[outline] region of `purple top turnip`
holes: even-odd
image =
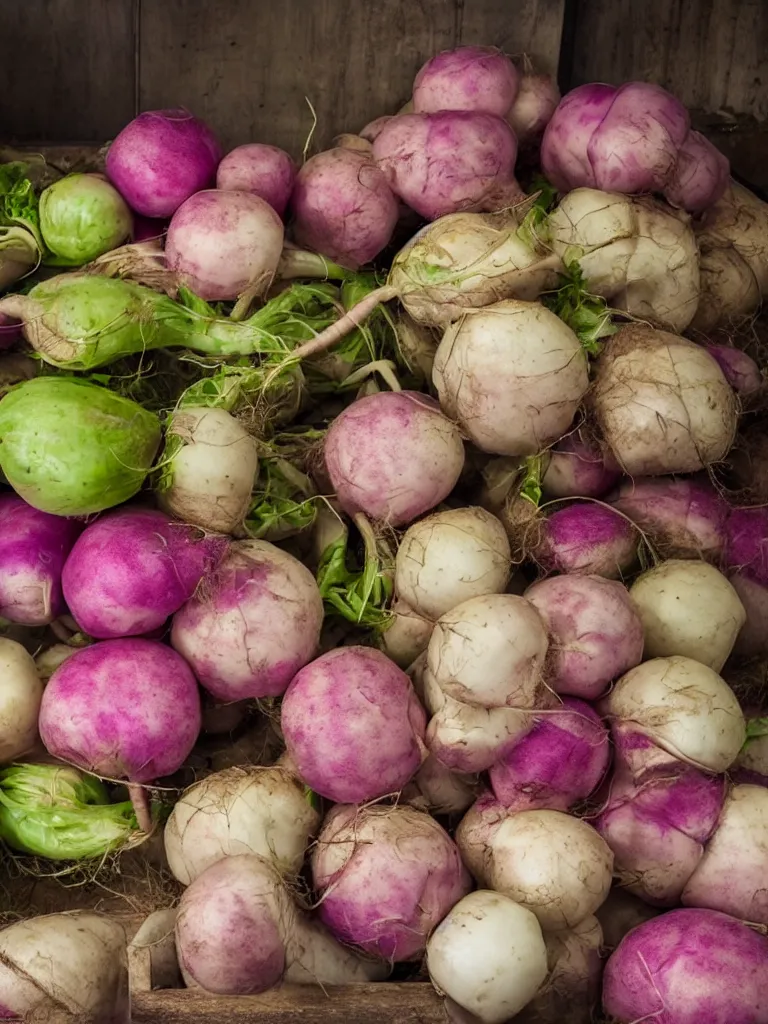
[[[106,157],[106,173],[135,212],[148,217],[161,218],[171,217],[179,206],[194,193],[212,184],[221,153],[217,140],[206,124],[183,109],[143,112],[125,127],[112,142]]]
[[[723,345],[705,345],[706,349],[717,362],[732,388],[745,398],[758,391],[764,383],[764,378],[757,364],[749,355],[737,348]]]
[[[727,521],[725,548],[723,554],[724,564],[730,569],[739,570],[740,574],[763,586],[768,586],[768,522],[768,508],[762,507],[734,509]]]
[[[620,478],[620,472],[607,467],[598,448],[585,440],[577,430],[563,438],[550,450],[548,463],[541,481],[542,490],[550,498],[583,497],[602,498]]]
[[[637,560],[639,536],[632,524],[623,516],[602,505],[591,502],[579,502],[553,512],[543,523],[539,540],[530,556],[547,572],[578,573],[603,576],[610,579],[618,578],[633,567]]]
[[[262,198],[282,217],[287,207],[293,190],[297,169],[293,159],[283,150],[271,145],[253,143],[236,147],[221,160],[216,174],[216,187],[220,190],[233,190],[250,192]]]
[[[14,494],[2,494],[0,498],[0,616],[12,622],[27,626],[40,626],[48,624],[65,612],[65,603],[62,594],[62,573],[67,556],[83,526],[83,522],[38,511]]]
[[[465,46],[438,53],[425,63],[416,75],[413,86],[413,110],[418,113],[433,113],[441,111],[477,111],[502,117],[508,114],[517,96],[519,75],[511,60],[498,49],[479,46]]]

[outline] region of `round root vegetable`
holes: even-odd
[[[593,1024],[595,1010],[600,998],[602,969],[601,955],[603,943],[602,927],[596,917],[590,916],[573,929],[544,934],[548,964],[548,975],[546,983],[519,1018],[520,1024]]]
[[[144,112],[128,124],[111,143],[106,159],[106,170],[108,177],[135,211],[147,217],[168,218],[191,195],[212,184],[221,154],[218,143],[207,125],[184,109]]]
[[[711,207],[725,192],[729,183],[730,165],[728,159],[701,133],[691,130],[678,151],[674,174],[665,187],[665,199],[675,207],[681,207],[692,213],[700,213]]]
[[[197,683],[187,663],[171,649],[156,641],[133,638],[103,641],[77,651],[55,670],[44,691],[39,720],[40,737],[49,753],[94,774],[112,779],[126,779],[140,827],[147,832],[151,827],[148,804],[142,785],[176,772],[190,752],[201,728],[201,707]]]
[[[597,788],[607,771],[610,758],[608,733],[597,714],[587,703],[571,698],[565,698],[560,709],[552,710],[538,718],[533,728],[517,740],[490,769],[489,778],[495,797],[507,808],[514,811],[544,808],[566,811],[580,800],[585,799]]]
[[[436,54],[422,66],[415,78],[412,91],[414,112],[431,113],[442,111],[478,111],[503,117],[509,112],[517,96],[519,75],[512,61],[498,49],[478,46],[464,46]]]
[[[525,591],[525,597],[537,610],[545,623],[550,636],[549,661],[547,676],[548,685],[558,694],[570,694],[589,701],[599,697],[612,681],[640,663],[643,655],[643,629],[641,620],[625,587],[621,584],[599,576],[574,574],[549,577],[534,584]]]
[[[529,910],[503,895],[487,890],[479,890],[468,895],[455,905],[433,933],[427,945],[426,964],[431,981],[439,993],[446,997],[447,1006],[457,1006],[485,1024],[502,1024],[518,1014],[534,997],[548,974],[547,951],[539,922]]]
[[[0,764],[16,760],[31,750],[35,745],[38,733],[38,718],[43,691],[43,686],[32,657],[20,643],[3,637],[0,641]]]
[[[694,659],[719,673],[732,651],[737,637],[746,620],[746,613],[736,591],[723,574],[705,562],[690,560],[670,560],[661,563],[641,575],[630,588],[630,595],[643,623],[645,658],[652,658],[679,655]]]
[[[583,497],[602,498],[619,479],[621,473],[607,467],[597,447],[587,441],[577,431],[567,435],[550,450],[547,465],[541,480],[542,491],[549,498]]]
[[[0,616],[12,622],[27,626],[41,626],[49,624],[65,612],[61,578],[64,563],[82,527],[81,523],[37,510],[15,495],[3,493],[0,497]]]
[[[65,564],[62,580],[64,595],[70,612],[83,632],[100,640],[145,634],[159,627],[190,598],[206,575],[213,570],[226,552],[227,540],[221,537],[206,537],[190,527],[171,521],[161,512],[138,508],[120,510],[106,515],[87,527],[75,544]]]
[[[765,623],[768,616],[768,589],[760,583],[738,571],[732,571],[728,573],[730,581],[737,593],[746,613],[746,622],[737,639],[734,650],[741,659],[765,658],[768,654],[768,634],[765,629]]]
[[[515,187],[514,169],[518,145],[511,127],[500,116],[471,110],[442,110],[437,112],[400,114],[386,123],[373,141],[373,156],[395,194],[420,215],[430,221],[451,213],[481,209],[495,194]]]
[[[381,636],[381,649],[396,665],[407,670],[427,647],[434,627],[434,621],[421,616],[396,597],[391,607],[391,618],[388,626]]]
[[[466,811],[475,800],[479,783],[477,775],[454,773],[440,763],[434,755],[430,754],[423,763],[403,792],[401,800],[417,809],[435,815],[450,815]]]
[[[440,410],[436,402],[428,396],[414,392],[379,392],[357,400],[334,419],[326,435],[324,451],[326,468],[342,508],[351,516],[359,513],[396,527],[407,523],[433,508],[445,499],[457,483],[464,464],[464,449],[459,429]]]
[[[90,515],[126,501],[137,493],[143,484],[160,444],[161,430],[157,416],[130,400],[89,382],[67,377],[43,376],[21,383],[0,401],[0,467],[10,485],[28,503],[41,511],[64,516]]]
[[[245,766],[226,769],[208,776],[187,790],[175,804],[164,830],[165,851],[169,867],[175,878],[187,886],[210,866],[225,857],[243,854],[257,855],[269,861],[282,876],[295,876],[300,871],[309,842],[320,823],[320,815],[304,785],[291,772],[280,766],[264,767]]]
[[[766,651],[765,615],[768,608],[768,550],[765,543],[766,531],[768,527],[768,511],[763,507],[733,509],[727,523],[723,561],[728,570],[729,578],[741,601],[746,613],[746,621],[736,643],[735,649],[741,657],[753,657]]]
[[[510,573],[510,547],[505,531],[497,518],[479,507],[467,507],[436,513],[412,525],[403,536],[397,553],[395,567],[395,589],[399,598],[418,614],[427,618],[436,619],[467,599],[487,594],[502,593],[506,588]]]
[[[723,772],[734,762],[745,740],[745,720],[734,693],[721,677],[710,668],[688,657],[674,656],[652,659],[631,670],[618,681],[607,699],[609,715],[619,722],[631,723],[634,729],[676,758],[708,771]]]
[[[602,505],[589,502],[578,502],[554,512],[543,520],[537,540],[531,547],[530,555],[546,572],[581,573],[613,579],[620,577],[634,566],[638,557],[639,536],[636,529],[625,517]]]
[[[245,540],[232,543],[210,586],[190,599],[174,616],[170,642],[190,664],[202,686],[218,699],[231,701],[276,696],[284,693],[295,673],[310,661],[317,649],[323,617],[322,599],[315,580],[310,571],[293,556],[266,541]]]
[[[131,212],[119,192],[99,174],[69,174],[43,190],[39,202],[40,230],[46,245],[55,255],[77,264],[84,264],[123,243],[131,235],[132,225]]]
[[[717,362],[731,387],[743,398],[748,398],[760,390],[766,382],[756,362],[744,352],[731,346],[717,345],[706,345],[706,350]]]
[[[333,984],[380,980],[386,975],[379,965],[371,964],[336,943],[322,928],[299,911],[274,868],[260,857],[246,854],[226,857],[210,866],[184,891],[176,920],[175,936],[180,967],[188,987],[198,986],[210,993],[221,995],[253,995],[269,990],[284,978],[297,983]]]
[[[547,219],[545,234],[555,253],[567,262],[577,260],[588,290],[609,300],[611,305],[637,318],[648,319],[674,331],[683,331],[691,322],[698,306],[700,277],[696,239],[688,216],[646,197],[638,198],[581,187],[568,193]]]
[[[159,502],[162,508],[185,522],[213,532],[230,533],[241,525],[249,504],[258,466],[258,452],[256,442],[242,425],[228,412],[219,408],[190,407],[175,411],[166,432],[165,461],[158,490]]]
[[[287,749],[302,780],[318,793],[335,802],[361,803],[397,792],[412,778],[425,756],[424,745],[425,715],[407,675],[378,650],[349,645],[328,652],[305,667],[294,677],[282,701],[281,724]]]
[[[768,1015],[768,938],[725,914],[701,909],[678,909],[662,915],[635,928],[625,937],[606,964],[603,985],[603,1007],[608,1015],[621,1024],[633,1024],[644,1019],[659,1024],[702,1024],[704,1010],[713,1024],[767,1024]]]
[[[128,1024],[131,1020],[125,931],[123,927],[105,916],[86,912],[71,912],[34,917],[13,924],[0,931],[0,1017],[33,1021],[76,1020],[85,1024]]]
[[[753,923],[768,925],[768,895],[765,879],[768,862],[768,788],[760,785],[738,785],[733,787],[727,797],[715,830],[707,845],[703,856],[686,885],[682,895],[682,903],[687,906],[706,908],[723,912]]]
[[[650,478],[624,482],[615,494],[608,499],[611,505],[635,523],[650,543],[663,557],[672,558],[704,559],[718,562],[724,542],[726,521],[730,512],[729,504],[707,480],[693,479]]]
[[[507,300],[470,313],[446,330],[435,357],[432,379],[445,413],[458,421],[474,444],[484,451],[504,455],[534,455],[567,432],[588,386],[587,360],[576,335],[557,316],[538,303]]]
[[[531,70],[525,70],[519,81],[519,88],[514,102],[506,115],[506,119],[512,128],[522,149],[529,149],[538,146],[545,129],[561,99],[560,93],[555,80],[549,75],[535,73]]]
[[[611,453],[628,476],[642,476],[695,472],[723,458],[733,442],[737,419],[737,406],[733,392],[716,362],[704,349],[685,339],[638,323],[622,327],[606,344],[597,361],[597,374],[591,401],[604,439]]]
[[[327,817],[311,856],[313,884],[320,896],[320,918],[339,941],[357,946],[368,953],[388,961],[420,959],[429,935],[444,916],[471,888],[470,877],[462,863],[457,846],[440,825],[430,815],[406,806],[336,806]]]
[[[374,259],[389,243],[399,217],[399,206],[385,174],[373,161],[369,154],[343,147],[338,147],[318,154],[306,161],[298,172],[291,201],[294,235],[299,245],[319,252],[335,261],[353,269]]]
[[[283,150],[271,145],[254,143],[236,147],[221,160],[216,173],[216,187],[220,190],[248,191],[266,201],[280,217],[284,215],[293,190],[297,169],[293,159]]]
[[[254,295],[263,295],[271,284],[282,253],[284,232],[282,221],[268,202],[251,192],[207,190],[195,194],[183,203],[174,214],[168,229],[165,246],[168,267],[177,273],[184,284],[200,297],[207,300],[235,300],[244,292]]]

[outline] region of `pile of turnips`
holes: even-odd
[[[143,112],[110,143],[103,170],[63,177],[31,163],[0,166],[2,329],[0,424],[0,603],[0,837],[11,854],[101,869],[154,835],[178,892],[171,957],[187,987],[212,995],[254,996],[283,984],[326,985],[429,978],[452,1020],[590,1022],[600,1010],[616,1024],[768,1024],[768,697],[768,456],[762,352],[744,329],[768,288],[768,207],[729,177],[728,161],[693,127],[684,105],[656,84],[586,84],[561,97],[552,79],[494,49],[469,45],[433,57],[417,72],[408,103],[302,161],[260,140],[223,154],[212,128],[184,109]],[[96,1024],[126,1021],[123,927],[91,911],[27,919],[0,931],[0,1019],[65,1008]],[[253,758],[238,744],[256,726],[275,739]],[[230,753],[223,767],[200,754],[213,735]]]

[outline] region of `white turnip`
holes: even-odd
[[[514,131],[521,149],[529,150],[539,145],[544,131],[560,101],[561,97],[556,81],[549,75],[535,73],[531,67],[527,66],[520,78],[518,91],[514,102],[505,117]]]
[[[638,556],[639,535],[633,525],[624,517],[605,505],[584,501],[558,509],[542,520],[534,536],[535,541],[529,545],[529,553],[545,572],[578,573],[602,576],[609,579],[619,578],[635,566]]]
[[[503,117],[510,111],[518,92],[519,73],[510,59],[499,49],[477,46],[463,46],[452,50],[442,51],[431,58],[421,67],[414,80],[412,94],[414,111],[418,113],[465,110],[478,111]]]
[[[426,650],[434,627],[434,621],[421,616],[396,596],[391,607],[391,617],[386,629],[382,634],[380,642],[382,651],[401,668],[408,669],[422,652]]]
[[[293,190],[297,169],[289,154],[275,146],[258,143],[240,145],[228,153],[219,163],[216,175],[216,187],[220,190],[250,191],[264,200],[282,217],[286,209]]]
[[[39,710],[43,694],[43,686],[32,657],[21,643],[2,637],[0,641],[0,764],[16,760],[33,748],[37,739]]]

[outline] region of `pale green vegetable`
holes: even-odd
[[[118,246],[128,238],[132,229],[132,216],[128,206],[120,194],[105,178],[97,174],[70,174],[44,189],[39,201],[40,227],[45,244],[52,253],[70,263],[81,265]]]

